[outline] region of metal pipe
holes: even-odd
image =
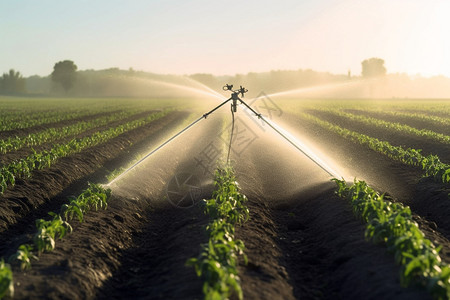
[[[162,144],[147,154],[137,162],[127,169],[117,177],[107,184],[107,186],[111,185],[112,184],[116,181],[121,178],[126,174],[133,169],[147,158],[166,145],[174,139],[186,131],[200,121],[207,118],[207,116],[231,100],[231,98],[226,100],[222,103],[210,111],[204,114],[186,127],[176,134],[167,140]]]
[[[208,115],[212,113],[224,105],[231,100],[233,99],[231,98],[230,98],[226,100],[222,103],[210,111],[204,114],[203,117],[206,119]]]
[[[269,122],[260,114],[258,113],[248,105],[241,99],[239,97],[239,92],[243,97],[247,90],[241,86],[240,90],[232,91],[233,86],[228,84],[222,88],[225,90],[229,90],[233,92],[231,97],[200,117],[176,134],[170,138],[158,147],[147,154],[137,162],[127,169],[117,177],[107,184],[107,186],[112,184],[121,178],[126,174],[133,169],[147,158],[166,145],[174,139],[202,120],[202,119],[206,119],[209,115],[233,99],[232,108],[231,106],[232,113],[236,112],[237,104],[236,102],[238,101],[246,107],[252,112],[260,119],[268,125],[276,132],[307,157],[328,174],[333,177],[336,177],[333,173],[328,170],[302,149],[288,137],[280,131]],[[231,146],[231,140],[230,142],[230,148]]]
[[[268,125],[276,132],[286,140],[298,150],[302,153],[312,161],[324,171],[332,177],[333,177],[337,176],[331,172],[319,163],[312,157],[308,154],[295,143],[284,134],[277,129],[260,114],[258,113],[249,106],[243,100],[239,99],[240,103],[247,107],[247,108],[255,114],[258,118],[262,120]]]

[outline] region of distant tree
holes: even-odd
[[[386,69],[384,66],[384,60],[379,58],[371,58],[363,61],[362,62],[362,76],[366,78],[374,77],[383,76],[386,74]]]
[[[54,65],[54,69],[51,75],[52,80],[53,82],[61,84],[66,93],[72,88],[76,79],[76,75],[77,67],[74,63],[74,62],[69,60],[65,60],[63,61],[58,62]]]
[[[25,80],[22,76],[17,70],[17,73],[14,69],[10,69],[8,73],[3,73],[2,77],[0,79],[0,92],[3,94],[17,94],[24,93],[25,91]]]

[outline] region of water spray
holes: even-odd
[[[285,130],[278,125],[267,120],[261,114],[257,112],[239,97],[240,94],[243,99],[245,94],[249,91],[241,85],[239,89],[233,90],[233,85],[227,84],[223,88],[224,91],[231,91],[231,97],[224,101],[220,104],[197,119],[180,131],[153,150],[147,154],[137,162],[127,169],[117,177],[107,184],[107,187],[121,178],[130,171],[140,164],[147,158],[162,148],[177,137],[185,132],[196,124],[205,119],[211,114],[226,104],[231,101],[231,110],[233,121],[229,147],[227,158],[228,163],[229,159],[234,127],[234,113],[236,113],[238,104],[242,104],[254,114],[254,116],[261,120],[292,145],[312,161],[330,176],[335,177],[340,177],[336,172],[323,162],[304,146]]]
[[[243,98],[245,93],[249,91],[241,86],[239,90],[233,90],[233,85],[226,84],[222,89],[232,91],[231,98],[226,101],[232,100],[232,113],[237,112],[237,100],[253,113],[256,117],[264,122],[270,127],[277,133],[286,140],[293,146],[307,157],[328,174],[333,177],[339,177],[336,171],[332,170],[327,164],[322,161],[317,157],[303,145],[297,141],[294,137],[285,130],[280,127],[280,126],[270,122],[259,113],[258,113],[245,102],[239,98],[239,93]],[[230,141],[230,149],[231,147],[231,139]]]

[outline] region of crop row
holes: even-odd
[[[54,117],[63,113],[76,113],[74,112],[86,113],[90,110],[86,109],[82,109],[74,107],[73,109],[65,108],[66,109],[58,108],[54,107],[50,109],[42,109],[41,107],[37,107],[30,105],[27,107],[18,107],[15,102],[14,104],[10,103],[8,106],[11,108],[4,107],[0,112],[0,117],[7,120],[12,121],[16,120],[17,121],[23,119],[27,120],[38,119],[42,119]]]
[[[356,115],[349,113],[341,111],[335,110],[324,110],[334,115],[353,121],[358,122],[362,124],[379,127],[379,128],[388,129],[398,132],[417,136],[422,137],[442,143],[446,144],[450,144],[450,136],[435,132],[431,130],[425,129],[418,129],[404,124],[391,122],[365,116],[360,115]]]
[[[426,101],[412,101],[408,100],[404,101],[396,100],[398,101],[388,101],[384,100],[378,101],[370,101],[352,100],[348,101],[344,100],[345,101],[331,101],[332,105],[337,109],[366,110],[375,110],[384,112],[387,111],[393,111],[409,113],[422,113],[428,115],[437,115],[445,117],[450,117],[450,111],[449,104],[448,100],[442,101],[437,100],[437,101],[428,100]],[[310,105],[316,107],[318,105]]]
[[[1,118],[0,123],[0,131],[5,131],[17,129],[21,129],[39,125],[42,125],[50,123],[54,123],[92,115],[96,114],[99,112],[83,110],[79,110],[74,112],[68,112],[60,113],[62,112],[48,113],[41,113],[34,115],[35,114],[28,116],[23,114],[23,113],[17,116],[8,118],[8,117]]]
[[[91,209],[106,208],[111,195],[111,189],[105,189],[98,184],[89,184],[89,187],[80,194],[77,198],[71,199],[70,203],[62,205],[60,213],[48,212],[52,219],[48,220],[40,219],[36,220],[36,231],[33,237],[33,244],[23,244],[19,246],[17,251],[9,259],[9,263],[19,263],[22,270],[31,268],[31,260],[38,260],[38,255],[44,252],[54,251],[55,245],[57,239],[63,239],[67,234],[72,232],[72,227],[69,222],[75,217],[82,223],[84,214]],[[7,295],[12,297],[13,293],[13,280],[11,267],[2,260],[0,262],[0,299]]]
[[[328,130],[338,134],[343,137],[353,142],[365,145],[375,151],[405,164],[421,167],[425,172],[427,176],[433,176],[438,181],[444,183],[450,182],[450,165],[441,162],[438,156],[434,155],[423,156],[419,150],[409,148],[405,149],[401,147],[392,145],[386,141],[381,141],[375,138],[359,133],[346,129],[303,112],[301,115]]]
[[[441,102],[434,102],[424,101],[422,105],[412,105],[409,103],[405,105],[397,106],[398,111],[399,110],[403,110],[417,112],[422,112],[426,114],[432,114],[439,115],[447,117],[450,117],[450,109],[447,101]]]
[[[441,117],[428,114],[424,113],[415,112],[393,111],[382,110],[376,109],[358,109],[359,112],[364,113],[366,112],[392,116],[395,117],[401,117],[410,119],[414,120],[423,121],[435,124],[435,125],[439,125],[450,126],[450,117],[448,118]]]
[[[6,139],[0,140],[0,153],[6,153],[17,150],[23,147],[30,147],[54,141],[60,139],[76,135],[93,128],[106,125],[111,122],[121,120],[137,112],[135,111],[125,111],[106,116],[101,117],[88,122],[84,121],[79,122],[72,125],[61,128],[49,128],[39,132],[26,135],[22,137],[10,137]]]
[[[79,152],[83,150],[105,142],[126,132],[135,129],[162,117],[168,113],[168,109],[166,111],[155,113],[143,118],[102,131],[98,132],[86,137],[79,139],[73,139],[67,143],[55,145],[51,150],[46,150],[39,153],[35,152],[25,158],[14,161],[7,165],[0,168],[0,193],[4,192],[8,186],[15,186],[15,178],[22,178],[31,177],[32,171],[38,169],[49,167],[58,159]]]
[[[14,292],[13,278],[13,274],[10,265],[5,263],[3,259],[1,260],[0,261],[0,299],[4,298],[4,297],[8,296],[12,297]]]
[[[337,195],[350,201],[355,214],[367,223],[365,237],[375,243],[384,243],[390,252],[394,254],[396,262],[401,265],[401,282],[405,285],[410,285],[416,283],[427,288],[435,299],[450,299],[450,266],[440,260],[439,252],[440,248],[436,248],[430,240],[426,239],[423,233],[419,228],[417,223],[413,220],[410,208],[398,203],[394,203],[386,200],[363,181],[355,181],[353,185],[349,185],[343,180],[334,179],[338,187]]]
[[[8,109],[0,110],[0,131],[4,131],[16,129],[21,129],[39,125],[42,125],[80,118],[87,117],[101,113],[108,113],[116,111],[122,111],[142,109],[142,104],[131,101],[123,102],[124,101],[106,100],[101,102],[97,101],[89,101],[89,99],[82,101],[78,99],[74,102],[58,99],[51,100],[44,100],[28,101],[22,104],[15,101],[8,103]],[[150,109],[149,105],[145,105],[145,110]],[[52,109],[41,110],[49,106]],[[5,103],[0,102],[0,105]]]
[[[243,294],[237,269],[239,255],[244,255],[245,262],[247,261],[244,253],[244,243],[240,240],[235,240],[235,225],[241,224],[247,220],[249,216],[249,211],[245,204],[247,200],[246,196],[241,194],[232,169],[229,165],[228,167],[222,168],[217,168],[215,176],[215,184],[216,188],[213,194],[213,198],[208,200],[204,200],[204,211],[211,218],[207,228],[209,235],[208,243],[202,245],[202,251],[198,257],[189,259],[187,264],[195,267],[197,276],[204,278],[203,291],[205,299],[227,299],[233,294],[237,295],[239,299],[243,299]]]

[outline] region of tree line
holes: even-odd
[[[125,96],[134,97],[154,95],[159,96],[169,95],[166,91],[169,87],[157,83],[162,82],[184,85],[193,84],[186,82],[186,77],[202,83],[215,90],[220,90],[225,82],[239,83],[254,91],[274,92],[307,86],[343,81],[351,79],[350,73],[346,75],[338,75],[325,72],[318,72],[311,70],[276,70],[267,72],[240,74],[232,76],[217,76],[210,74],[195,74],[187,76],[181,76],[157,74],[132,70],[121,70],[117,68],[112,68],[104,70],[87,70],[79,71],[77,66],[72,60],[66,60],[55,63],[52,73],[48,76],[32,76],[25,78],[17,71],[12,69],[0,76],[0,94],[9,95],[25,95],[23,94],[70,96]],[[361,77],[366,78],[384,76],[386,72],[383,59],[378,58],[370,58],[361,63],[362,68]]]

